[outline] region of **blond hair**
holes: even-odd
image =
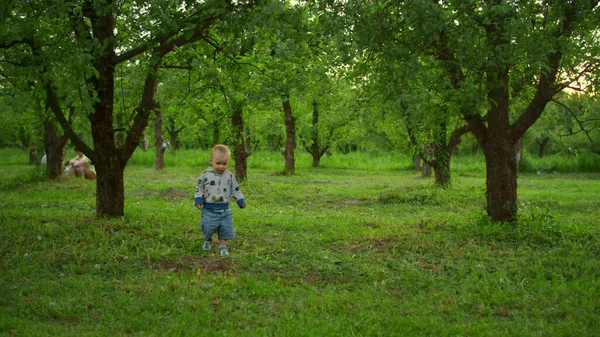
[[[216,154],[224,155],[225,156],[229,157],[231,156],[231,152],[229,148],[226,145],[222,144],[217,144],[213,146],[211,152],[211,156],[213,156]]]

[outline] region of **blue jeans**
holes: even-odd
[[[211,241],[212,236],[217,232],[219,240],[230,240],[234,239],[235,235],[233,227],[232,214],[231,208],[223,211],[215,211],[204,208],[201,209],[201,221],[200,226],[203,232],[205,241]]]

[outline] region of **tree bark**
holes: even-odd
[[[167,117],[166,130],[168,134],[170,143],[169,146],[172,151],[179,149],[178,136],[180,132],[184,129],[185,129],[185,126],[179,127],[181,128],[176,128],[175,121],[172,117]]]
[[[535,142],[539,145],[538,152],[538,156],[539,158],[543,158],[545,153],[545,150],[547,146],[550,139],[549,137],[545,137],[540,141]]]
[[[90,19],[93,29],[94,37],[103,49],[97,55],[93,65],[98,74],[88,79],[95,91],[97,98],[93,105],[93,112],[90,117],[94,149],[81,149],[95,164],[97,174],[96,213],[98,217],[110,216],[115,217],[124,216],[124,189],[123,174],[127,160],[120,153],[115,142],[115,133],[113,125],[115,72],[115,67],[113,63],[115,55],[113,36],[114,28],[114,20],[112,10],[101,11],[90,8]],[[139,137],[136,138],[134,147],[139,143]],[[125,144],[129,141],[131,137],[127,137]]]
[[[45,135],[44,140],[44,144],[46,156],[47,170],[48,176],[53,179],[59,177],[62,173],[62,163],[64,159],[62,155],[64,147],[69,137],[58,135],[55,124],[52,120],[46,119],[44,122]]]
[[[310,148],[308,150],[312,157],[312,168],[320,168],[320,161],[322,157],[325,153],[329,147],[321,148],[319,136],[319,113],[318,102],[315,100],[313,100],[313,115],[311,137],[312,143]]]
[[[286,128],[286,138],[285,149],[283,154],[285,159],[285,174],[293,174],[295,171],[295,150],[296,146],[295,135],[295,123],[296,119],[293,115],[291,105],[289,99],[289,95],[285,94],[283,97],[283,110],[285,119],[284,120]]]
[[[239,181],[244,181],[247,177],[247,157],[250,155],[246,149],[246,140],[244,127],[243,110],[243,105],[241,102],[237,102],[234,106],[232,114],[232,124],[234,132],[233,138],[234,140],[234,151],[235,169],[236,179]]]
[[[435,159],[435,166],[433,166],[435,178],[436,185],[442,187],[448,186],[451,182],[450,161],[451,153],[448,153],[448,149],[445,143],[440,144],[442,145],[434,145]],[[445,138],[446,133],[445,129],[443,133]]]
[[[44,138],[44,152],[46,156],[46,174],[52,179],[59,177],[62,173],[63,150],[68,138],[65,134],[59,136],[55,120],[49,115],[43,113],[44,108],[42,106],[41,101],[36,99],[36,109],[38,109],[40,116],[43,116]],[[70,108],[70,116],[73,116],[73,111],[75,107],[71,105]]]
[[[478,144],[474,144],[471,148],[471,155],[476,155],[479,148],[479,145]]]
[[[427,164],[427,162],[424,162],[422,170],[422,174],[421,174],[423,178],[427,178],[431,177],[431,165]]]
[[[522,138],[520,138],[516,141],[515,146],[515,156],[517,171],[518,171],[520,163],[522,159],[523,153],[522,154],[523,146],[523,142]]]
[[[413,157],[413,166],[416,171],[421,171],[421,158],[418,154],[414,154]]]
[[[437,164],[434,170],[436,185],[443,187],[449,185],[450,181],[451,181],[450,176],[450,162],[449,157],[445,156],[437,160]]]
[[[160,109],[160,105],[156,102],[155,119],[155,143],[156,153],[155,157],[156,161],[156,170],[164,170],[164,154],[166,149],[163,145],[164,141],[162,133],[163,124],[163,120],[162,113]]]
[[[434,145],[432,144],[427,144],[423,146],[423,158],[426,160],[423,160],[422,177],[427,178],[431,177],[432,166],[434,167],[437,165],[433,149]]]
[[[516,219],[517,211],[517,174],[516,153],[514,144],[502,138],[496,138],[487,142],[487,151],[485,152],[486,162],[487,212],[493,221],[504,222],[511,222]]]
[[[509,118],[509,69],[502,69],[488,72],[488,99],[492,103],[488,113],[488,126],[484,149],[486,164],[487,210],[492,220],[498,222],[512,222],[516,220],[517,210],[517,174],[516,143],[519,138],[515,137],[512,133]]]
[[[221,143],[220,138],[220,129],[221,131],[220,125],[220,121],[217,117],[213,122],[212,124],[213,138],[213,144],[219,144]]]
[[[313,100],[313,108],[311,137],[312,143],[310,150],[310,154],[312,155],[312,167],[317,169],[320,165],[321,153],[319,141],[319,112],[317,100]]]
[[[37,142],[35,142],[30,144],[29,149],[28,156],[30,165],[36,165],[39,163],[38,148],[39,147]]]

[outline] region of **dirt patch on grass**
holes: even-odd
[[[143,196],[158,195],[158,192],[149,190],[140,190],[142,191],[137,191],[128,193],[128,191],[125,192],[126,195],[130,194],[132,195],[139,196]]]
[[[165,197],[176,198],[184,198],[188,196],[188,193],[185,191],[177,189],[173,187],[171,187],[161,194],[161,196]]]
[[[137,196],[155,196],[159,195],[163,197],[170,198],[185,198],[191,195],[187,192],[173,187],[169,187],[168,189],[161,193],[157,191],[147,190],[143,190],[131,192],[126,191],[126,194],[129,194]]]

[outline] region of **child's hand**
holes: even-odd
[[[203,205],[201,204],[197,204],[194,206],[198,209],[201,209]]]
[[[240,206],[241,209],[245,209],[246,208],[246,204],[244,204]]]

